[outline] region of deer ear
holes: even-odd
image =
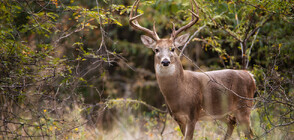
[[[179,47],[185,45],[185,43],[186,43],[188,39],[190,34],[188,33],[183,35],[182,35],[176,38],[174,43],[176,47]]]
[[[141,42],[142,40],[143,44],[149,48],[153,48],[155,46],[156,42],[157,41],[155,41],[151,38],[149,36],[143,35],[141,37]]]

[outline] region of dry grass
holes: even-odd
[[[163,123],[151,117],[135,116],[126,112],[125,114],[118,117],[114,117],[113,126],[111,130],[104,131],[100,131],[96,128],[91,127],[91,128],[85,125],[80,128],[78,132],[72,133],[62,138],[66,139],[87,140],[151,140],[178,140],[183,138],[179,128],[175,121],[169,116],[166,123],[166,128],[161,136],[161,132],[163,127]],[[226,131],[226,124],[216,121],[200,121],[196,125],[194,133],[194,139],[205,140],[215,140],[222,139]],[[280,129],[274,129],[276,130],[258,139],[266,140],[271,139],[269,140],[291,139],[291,135],[285,133]],[[253,111],[251,116],[252,126],[254,132],[257,136],[261,136],[264,132],[260,125],[257,112]],[[242,132],[240,138],[236,128],[231,138],[235,140],[245,139]]]
[[[142,113],[138,112],[134,113],[130,107],[124,109],[120,109],[122,112],[117,112],[111,116],[112,120],[113,120],[110,129],[106,130],[101,130],[96,124],[96,126],[92,124],[90,125],[86,123],[87,121],[82,115],[82,110],[79,106],[75,106],[73,109],[65,108],[63,109],[68,110],[64,115],[63,113],[64,123],[53,121],[46,121],[43,130],[46,129],[46,132],[51,135],[49,139],[58,139],[83,140],[178,140],[183,138],[179,128],[175,121],[168,115],[165,128],[162,134],[161,134],[164,124],[164,115]],[[226,126],[224,123],[217,121],[201,121],[197,122],[194,133],[194,139],[201,140],[218,140],[222,139],[225,134],[226,130]],[[258,139],[266,140],[271,139],[269,140],[293,139],[293,130],[287,130],[286,134],[286,127],[278,129],[275,129],[269,133]],[[251,122],[253,130],[256,136],[262,136],[265,132],[261,127],[259,116],[256,110],[253,110],[251,116]],[[240,137],[235,129],[231,138],[235,140],[240,140],[245,139],[242,132]],[[40,128],[33,127],[29,133],[37,132],[40,131]],[[46,112],[47,118],[49,120],[53,119],[49,112]],[[5,139],[5,135],[4,138],[0,136],[0,139]],[[26,134],[23,132],[19,132],[21,133]]]
[[[156,118],[139,116],[135,117],[134,115],[129,113],[125,113],[125,114],[114,117],[113,126],[111,130],[105,130],[101,131],[97,128],[90,127],[86,125],[79,127],[77,131],[75,130],[72,131],[59,138],[65,139],[82,140],[145,140],[155,140],[159,139],[168,140],[178,140],[183,138],[179,128],[175,121],[169,116],[166,123],[166,128],[161,136],[161,132],[163,127],[163,123]],[[215,140],[222,139],[226,131],[226,124],[216,121],[201,121],[196,124],[194,135],[194,139],[201,140]],[[286,139],[290,139],[290,135],[286,136],[286,133],[279,129],[276,129],[269,134],[268,134],[263,137],[259,138],[260,139],[266,140],[270,139],[275,140]],[[264,132],[260,125],[257,112],[254,110],[251,116],[252,126],[254,133],[258,136],[262,135]],[[239,136],[236,128],[231,138],[235,140],[245,139],[242,132],[240,138]]]

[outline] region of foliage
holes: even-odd
[[[0,7],[0,97],[0,139],[44,138],[67,139],[88,139],[113,139],[114,134],[127,138],[137,138],[141,136],[156,139],[163,137],[169,139],[179,138],[178,129],[170,117],[165,117],[165,107],[163,98],[157,86],[153,65],[153,52],[141,44],[140,39],[141,32],[134,31],[128,24],[128,17],[133,0],[124,1],[102,0],[85,1],[79,0],[48,0],[40,1],[18,0],[0,0]],[[293,126],[294,90],[293,86],[294,52],[293,32],[294,28],[294,5],[292,1],[270,1],[250,0],[216,1],[212,0],[206,1],[197,0],[200,11],[200,21],[189,31],[192,35],[189,46],[183,50],[186,57],[182,59],[183,67],[196,71],[228,68],[235,69],[248,69],[254,74],[258,89],[255,100],[255,107],[251,118],[257,138],[273,138],[273,134],[281,133],[274,138],[290,138],[293,134]],[[151,28],[155,21],[159,37],[170,37],[172,22],[179,28],[191,20],[189,11],[190,5],[189,0],[142,0],[138,12],[144,14],[139,21],[142,26]],[[215,139],[220,138],[222,131],[217,134],[207,133],[207,129],[217,131],[224,127],[216,121],[208,125],[199,121],[200,128],[195,133],[202,139]]]

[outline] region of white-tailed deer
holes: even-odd
[[[136,0],[132,8],[129,21],[130,25],[136,29],[144,32],[149,36],[142,35],[141,39],[144,45],[151,49],[155,52],[154,61],[154,66],[159,87],[164,97],[170,114],[178,124],[185,139],[192,139],[195,125],[198,120],[204,120],[208,119],[215,120],[220,120],[226,123],[228,127],[224,139],[228,139],[231,135],[236,124],[240,125],[247,138],[253,138],[253,133],[250,127],[250,114],[253,103],[252,101],[256,87],[253,77],[248,71],[242,70],[222,70],[206,72],[195,72],[183,69],[180,59],[176,52],[176,48],[184,45],[187,41],[189,37],[189,34],[185,34],[177,37],[180,33],[194,25],[199,19],[199,13],[197,3],[193,0],[194,3],[197,8],[197,15],[194,11],[192,2],[192,18],[191,22],[175,31],[175,26],[170,38],[160,39],[157,34],[155,28],[155,24],[152,31],[139,25],[137,18],[143,15],[133,16],[135,6],[137,11],[139,0]]]

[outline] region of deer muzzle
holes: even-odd
[[[160,63],[164,66],[169,66],[170,62],[168,59],[165,59]]]

